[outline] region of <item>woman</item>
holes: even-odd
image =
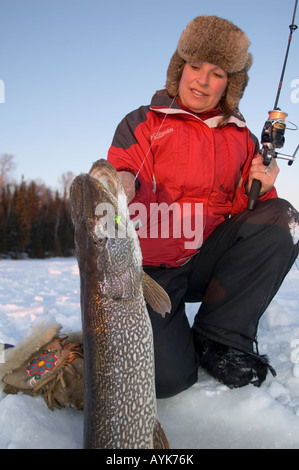
[[[248,81],[248,71],[252,63],[252,55],[247,51],[250,44],[246,34],[229,21],[213,16],[201,16],[192,20],[182,34],[168,68],[166,89],[155,93],[150,106],[143,106],[126,116],[117,129],[107,158],[119,172],[128,198],[130,213],[139,235],[145,271],[164,287],[172,300],[172,312],[163,319],[149,308],[154,334],[157,397],[166,397],[176,394],[195,383],[199,364],[213,376],[230,387],[239,387],[250,383],[259,386],[265,379],[270,366],[266,358],[257,352],[257,330],[259,319],[269,304],[298,255],[298,244],[293,239],[289,227],[299,224],[299,214],[288,202],[278,199],[274,184],[279,170],[275,160],[266,168],[259,152],[257,139],[251,134],[237,108]],[[254,177],[262,182],[260,197],[254,211],[247,210],[248,194]],[[185,312],[185,302],[202,302],[191,329]]]

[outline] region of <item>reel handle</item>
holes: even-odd
[[[252,210],[254,209],[260,194],[261,186],[261,181],[257,179],[254,179],[251,187],[248,199],[248,204],[247,208],[250,210]]]

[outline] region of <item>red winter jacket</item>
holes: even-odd
[[[154,95],[150,106],[143,106],[127,115],[119,125],[108,153],[108,161],[119,171],[129,171],[137,175],[140,186],[135,197],[129,206],[130,213],[139,236],[144,265],[175,267],[184,263],[197,252],[202,243],[216,227],[228,217],[245,209],[248,199],[245,192],[244,183],[247,179],[252,160],[258,152],[258,141],[249,131],[240,115],[232,116],[228,124],[220,129],[216,128],[220,118],[216,109],[199,116],[183,109],[162,90]],[[263,200],[278,197],[274,188],[259,199]]]

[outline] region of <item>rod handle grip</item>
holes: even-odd
[[[250,210],[254,210],[256,204],[260,194],[261,186],[261,181],[256,179],[254,179],[251,187],[248,200],[248,204],[247,208]]]

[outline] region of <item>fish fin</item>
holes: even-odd
[[[158,420],[157,420],[154,427],[153,434],[153,445],[154,449],[170,449],[170,446],[168,440],[164,431],[161,425]]]
[[[142,282],[143,292],[145,299],[154,311],[161,314],[164,319],[166,313],[170,313],[171,309],[171,302],[168,295],[162,287],[148,275],[143,271],[143,277]]]

